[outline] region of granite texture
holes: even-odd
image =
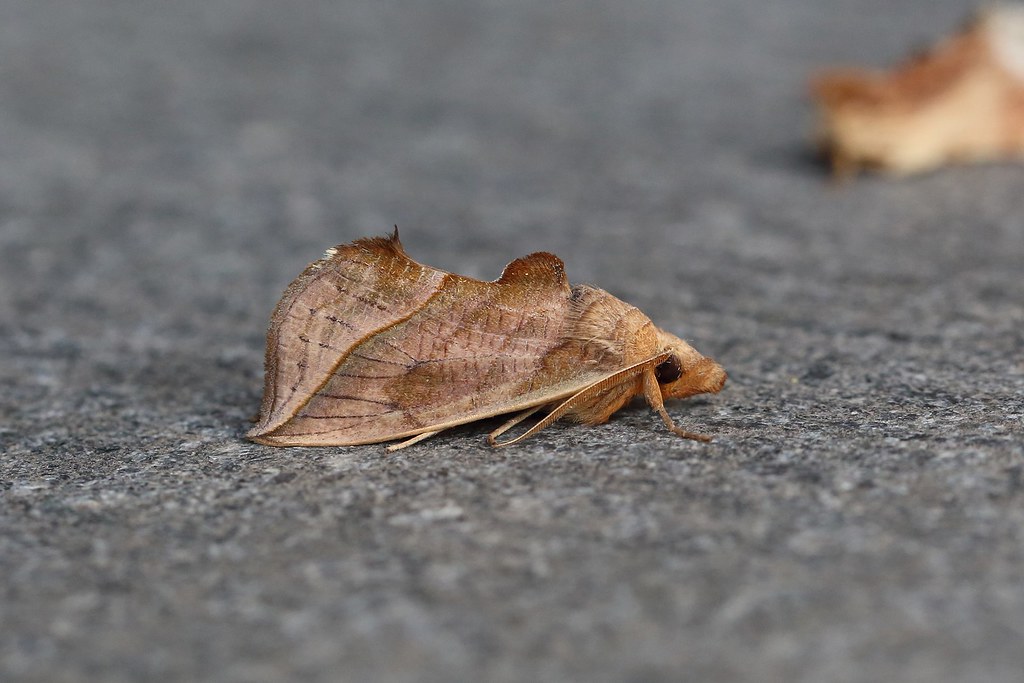
[[[0,35],[0,681],[911,681],[1020,681],[1024,652],[1024,167],[1010,164],[951,169],[899,182],[867,177],[837,188],[807,151],[811,116],[803,88],[810,70],[836,61],[883,65],[958,23],[968,6],[952,1],[543,0],[280,2],[265,0],[6,0]],[[378,447],[273,450],[242,439],[262,392],[262,345],[269,312],[286,283],[327,247],[395,225],[418,261],[489,279],[511,258],[540,249],[560,254],[573,281],[602,285],[720,361],[731,375],[722,394],[669,405],[680,425],[716,435],[711,445],[678,440],[639,403],[601,427],[555,426],[519,447],[492,451],[483,437],[495,421],[460,428],[391,456]]]

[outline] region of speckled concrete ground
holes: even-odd
[[[885,64],[957,23],[967,8],[955,1],[613,2],[356,2],[9,0],[0,27],[0,675],[3,681],[540,681],[1019,681],[1024,665],[1024,167],[1008,165],[953,169],[898,183],[869,179],[834,188],[805,151],[810,118],[802,87],[811,68],[837,61]],[[327,246],[387,230],[396,222],[413,257],[463,274],[491,278],[513,257],[542,248],[563,256],[571,279],[608,288],[723,362],[731,376],[723,394],[669,406],[678,423],[717,436],[710,446],[676,439],[640,404],[598,428],[554,427],[522,446],[494,452],[484,442],[489,424],[468,426],[391,456],[378,447],[274,450],[241,438],[259,402],[265,322],[283,286]]]

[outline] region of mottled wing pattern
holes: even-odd
[[[487,283],[446,273],[433,295],[410,316],[356,343],[312,399],[263,441],[280,445],[348,445],[383,441],[459,424],[564,398],[608,373],[585,358],[581,345],[567,342],[573,323],[571,293],[560,258],[540,252],[512,262],[497,281]]]
[[[329,250],[322,259],[310,265],[288,288],[274,311],[267,340],[265,390],[258,423],[248,434],[254,438],[271,433],[290,420],[331,377],[353,346],[415,313],[436,292],[446,273],[415,263],[404,254],[396,235],[391,238],[365,239]]]

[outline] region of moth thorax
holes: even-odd
[[[657,329],[649,318],[636,308],[632,308],[621,319],[618,330],[624,346],[624,355],[627,365],[642,361],[655,355],[659,352],[659,341]]]

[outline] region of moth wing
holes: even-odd
[[[555,405],[601,379],[604,375],[582,376],[508,399],[503,397],[489,403],[485,397],[468,405],[461,401],[453,401],[439,410],[434,406],[422,406],[418,409],[406,410],[387,404],[378,404],[375,399],[365,399],[358,395],[321,395],[298,415],[270,434],[254,437],[257,442],[279,446],[345,446],[375,443],[404,438],[427,432],[434,432],[492,417],[547,404]]]
[[[278,445],[352,445],[390,440],[444,428],[563,399],[609,374],[595,362],[553,362],[563,350],[573,322],[571,293],[560,258],[540,252],[512,262],[495,282],[484,282],[447,274],[435,294],[410,316],[356,343],[315,395],[288,420],[258,440]]]
[[[446,273],[416,263],[407,256],[401,246],[396,232],[392,237],[367,239],[328,250],[323,258],[311,264],[286,290],[274,311],[267,337],[264,396],[257,425],[248,433],[251,438],[269,433],[286,422],[320,389],[352,347],[418,310],[435,291]]]

